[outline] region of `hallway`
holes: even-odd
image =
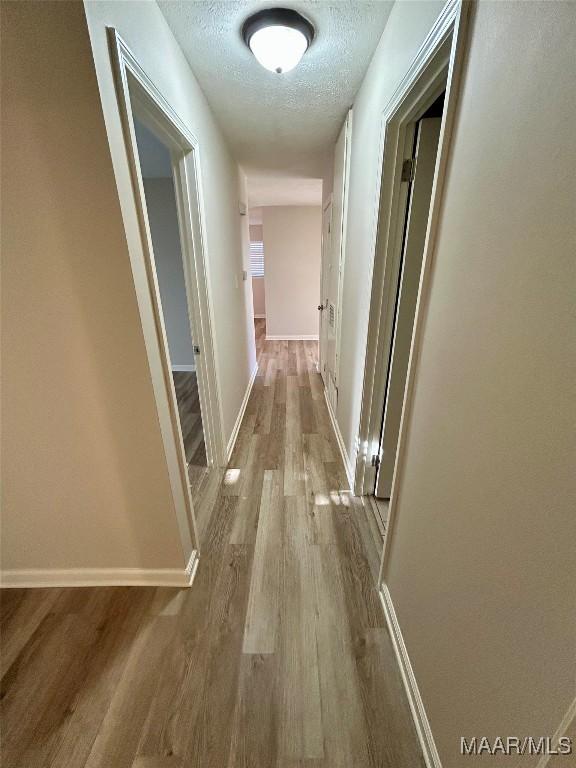
[[[316,367],[317,342],[264,342],[263,321],[257,321],[259,368],[237,443],[215,502],[192,589],[119,588],[8,590],[2,602],[4,743],[4,768],[31,768],[35,766],[139,768],[323,767],[417,768],[424,765],[375,585],[375,560],[368,556],[364,508],[349,493]]]
[[[576,516],[575,429],[576,158],[574,52],[576,1],[296,0],[287,8],[249,0],[6,0],[0,3],[2,114],[2,350],[0,520],[0,766],[7,768],[460,768],[492,758],[493,768],[576,768]]]

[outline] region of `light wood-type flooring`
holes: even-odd
[[[2,767],[10,768],[423,768],[424,764],[374,583],[378,559],[362,504],[349,494],[316,367],[317,344],[309,342],[265,342],[259,325],[260,366],[232,459],[209,503],[196,580],[189,590],[161,588],[97,588],[6,590],[2,593]]]
[[[204,434],[200,404],[196,371],[176,371],[172,373],[176,395],[180,422],[188,471],[190,486],[193,498],[205,479],[208,472]]]

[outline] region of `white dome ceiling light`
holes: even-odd
[[[285,73],[295,68],[312,42],[315,33],[313,25],[295,10],[283,8],[275,8],[260,11],[249,17],[244,23],[242,29],[242,38],[260,64],[268,70],[280,74]]]

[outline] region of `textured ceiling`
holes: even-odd
[[[254,198],[255,185],[272,191],[274,180],[279,188],[288,185],[288,179],[309,179],[322,177],[325,163],[335,141],[347,110],[351,106],[388,17],[393,2],[373,0],[354,2],[347,0],[299,0],[279,5],[296,9],[312,21],[316,29],[316,37],[299,65],[289,73],[277,75],[262,68],[242,41],[239,31],[244,19],[256,10],[275,5],[261,0],[227,0],[216,2],[189,0],[159,0],[159,6],[186,56],[237,159],[248,174],[250,197]],[[272,201],[258,199],[258,203],[279,204]]]

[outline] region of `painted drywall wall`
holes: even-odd
[[[208,285],[211,297],[214,345],[223,424],[223,440],[226,445],[233,430],[255,361],[251,281],[242,279],[242,271],[248,268],[248,217],[239,214],[239,201],[244,193],[245,181],[232,157],[199,86],[162,13],[154,2],[112,2],[103,0],[84,3],[114,169],[129,247],[139,253],[140,245],[135,206],[107,39],[107,27],[114,27],[126,42],[148,75],[198,141],[206,235],[205,246]]]
[[[431,0],[427,2],[403,2],[395,3],[382,36],[353,107],[353,117],[344,277],[342,289],[342,312],[337,419],[351,462],[354,467],[361,399],[375,229],[374,202],[377,195],[379,176],[378,168],[382,111],[403,76],[442,8],[444,3]]]
[[[174,186],[172,178],[149,178],[144,180],[145,195],[154,252],[154,256],[161,299],[170,359],[173,368],[194,367],[194,358],[180,240]]]
[[[3,367],[2,568],[9,571],[85,568],[183,568],[186,564],[180,541],[134,289],[127,248],[83,8],[76,2],[2,3],[2,343]]]
[[[250,205],[249,210],[248,216],[249,222],[249,226],[258,225],[262,225],[262,208],[257,206]]]
[[[576,337],[573,316],[576,281],[576,181],[568,159],[576,156],[575,103],[572,59],[576,17],[572,3],[479,3],[476,7],[457,114],[419,357],[388,569],[386,578],[444,768],[484,764],[484,759],[460,755],[460,736],[553,735],[575,698],[576,487],[573,466],[576,449],[573,427]],[[370,194],[374,188],[360,173],[370,174],[374,157],[363,149],[378,132],[378,108],[386,98],[380,77],[384,62],[401,75],[396,45],[423,36],[423,16],[430,8],[409,3],[396,5],[356,107],[349,240],[364,253],[370,222],[359,205],[361,189]],[[351,300],[361,308],[368,274],[347,269],[345,293],[349,309],[343,331],[343,351],[365,347],[364,323],[351,318]],[[354,433],[361,381],[348,377],[345,406],[338,412],[349,444]],[[509,764],[511,758],[496,754],[489,761],[496,768]],[[515,760],[515,764],[534,767],[538,757]],[[361,355],[348,358],[361,365]]]
[[[263,207],[263,230],[265,261],[266,336],[290,337],[295,336],[318,337],[318,303],[320,280],[321,242],[321,225],[322,211],[320,206]]]
[[[261,277],[259,278],[252,278],[253,304],[254,317],[266,318],[265,282],[265,278]]]

